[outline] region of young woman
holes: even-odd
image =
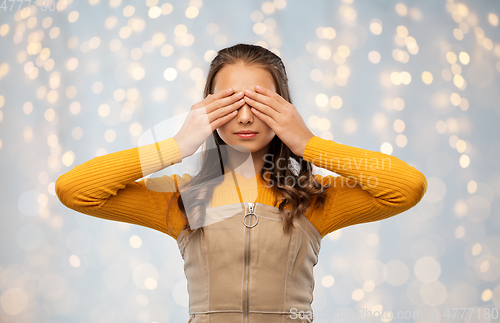
[[[347,226],[385,219],[410,209],[420,201],[427,189],[427,181],[422,173],[396,157],[338,143],[315,136],[308,128],[291,100],[285,67],[277,55],[259,46],[239,44],[219,51],[211,64],[202,101],[193,106],[176,136],[155,143],[97,157],[77,166],[59,177],[56,183],[56,193],[62,203],[73,210],[96,217],[145,226],[165,233],[176,239],[184,262],[184,269],[188,284],[190,322],[312,322],[312,305],[314,284],[313,268],[317,263],[321,240],[329,233]],[[187,174],[140,179],[193,155],[203,143],[200,172],[194,176]],[[324,176],[312,174],[312,164],[339,174]]]

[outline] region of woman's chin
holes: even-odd
[[[239,143],[234,143],[232,144],[227,144],[226,147],[232,149],[236,150],[243,153],[247,153],[247,154],[252,152],[252,151],[251,147],[247,146],[248,145],[243,145]]]

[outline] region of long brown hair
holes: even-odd
[[[323,206],[326,195],[325,191],[330,185],[323,186],[316,181],[312,173],[312,165],[301,157],[296,155],[275,135],[271,142],[264,166],[265,174],[261,171],[260,175],[265,184],[272,189],[275,197],[274,204],[281,201],[278,207],[282,215],[284,232],[288,233],[293,224],[293,219],[305,213],[315,195],[315,206]],[[226,144],[215,131],[212,132],[214,140],[207,140],[203,145],[201,153],[201,165],[199,173],[192,177],[190,181],[178,188],[182,191],[182,196],[190,202],[185,205],[179,191],[175,192],[169,204],[176,198],[178,204],[186,223],[183,228],[191,234],[200,229],[203,233],[203,225],[196,225],[197,229],[192,230],[184,207],[188,207],[189,214],[196,215],[191,217],[192,224],[198,221],[202,224],[206,214],[205,205],[212,197],[214,188],[222,182],[224,177],[224,161],[227,161]],[[238,44],[218,51],[211,63],[204,91],[204,98],[213,93],[216,75],[224,66],[241,63],[266,69],[272,76],[276,86],[276,92],[292,104],[285,67],[280,57],[268,50],[260,46],[247,44]],[[284,209],[286,205],[290,205],[290,211]],[[277,185],[269,185],[268,179]]]

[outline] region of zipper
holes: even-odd
[[[248,261],[249,263],[249,244],[250,230],[245,224],[247,233],[246,247],[245,264],[245,287],[244,300],[244,304],[245,322],[248,322],[248,290],[248,284],[249,266]],[[250,202],[248,203],[249,207],[249,212],[244,215],[255,213],[254,212],[254,208],[255,204]],[[252,221],[251,218],[250,216],[250,221]]]

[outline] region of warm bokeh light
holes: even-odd
[[[371,23],[369,27],[370,27],[370,31],[375,35],[380,35],[382,32],[382,23],[380,20],[376,19],[373,19]]]
[[[422,81],[426,84],[431,84],[433,80],[433,76],[430,72],[426,71],[422,73]]]

